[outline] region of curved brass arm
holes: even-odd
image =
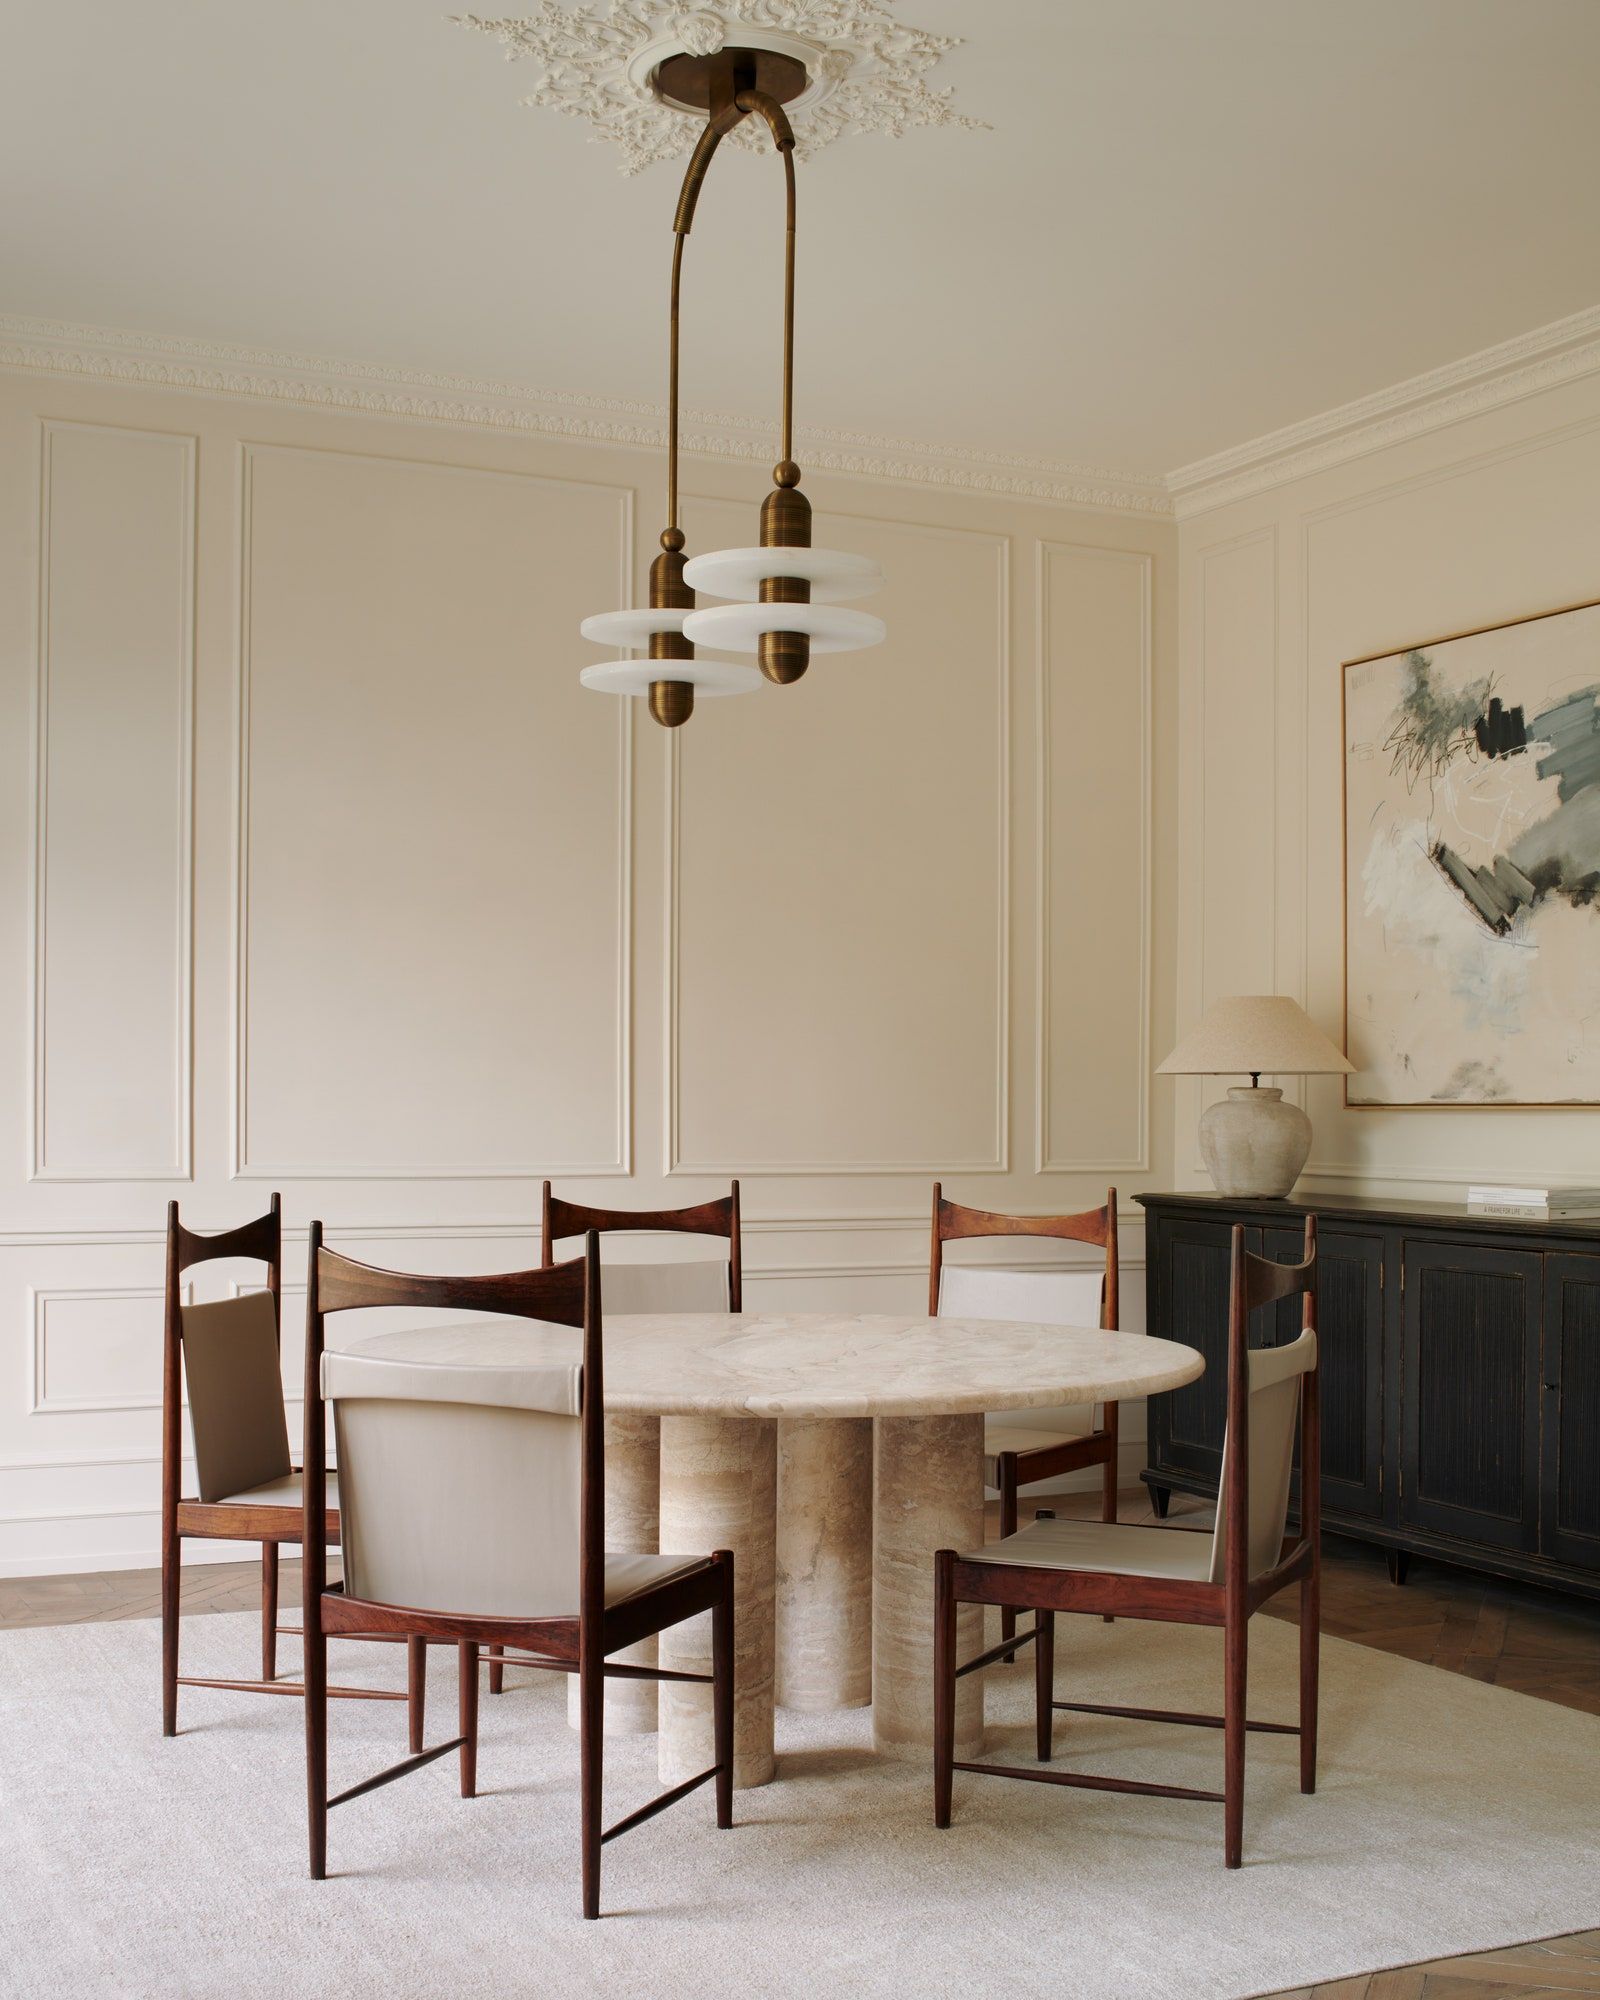
[[[763,90],[742,89],[714,110],[686,166],[673,226],[675,235],[670,297],[667,527],[678,528],[679,348],[681,270],[684,246],[712,157],[725,136],[751,114],[765,119],[784,164],[786,179],[786,239],[781,435],[780,460],[792,460],[793,346],[796,221],[796,194],[793,153],[796,138],[783,107]]]

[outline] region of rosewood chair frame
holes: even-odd
[[[1081,1242],[1105,1249],[1106,1261],[1102,1282],[1100,1326],[1108,1331],[1119,1329],[1119,1272],[1116,1188],[1109,1188],[1104,1207],[1065,1216],[1013,1216],[966,1207],[942,1198],[942,1184],[934,1183],[929,1302],[929,1316],[938,1316],[945,1241],[997,1236],[1034,1237]],[[1021,1488],[1097,1465],[1102,1467],[1102,1520],[1109,1524],[1117,1520],[1119,1413],[1116,1401],[1102,1404],[1102,1424],[1084,1437],[1028,1451],[998,1453],[996,1472],[1002,1537],[1017,1532]],[[1017,1611],[1007,1608],[1001,1615],[1002,1637],[1013,1638],[1017,1628]]]
[[[303,1695],[304,1684],[277,1678],[276,1642],[279,1634],[298,1634],[302,1628],[278,1622],[280,1547],[302,1541],[303,1515],[301,1506],[222,1504],[182,1496],[182,1410],[184,1385],[181,1288],[184,1273],[206,1262],[242,1258],[263,1262],[281,1352],[281,1199],[274,1191],[267,1213],[232,1230],[204,1236],[183,1227],[177,1201],[168,1202],[165,1261],[162,1420],[162,1735],[177,1734],[177,1688],[191,1686],[292,1696]],[[261,1678],[254,1680],[179,1675],[182,1541],[187,1538],[256,1541],[261,1547]],[[411,1700],[413,1739],[421,1728],[419,1670],[414,1659],[409,1696],[386,1690],[337,1687],[329,1694],[349,1699]],[[340,1537],[338,1508],[325,1509],[326,1541],[336,1545]]]
[[[483,1276],[432,1276],[383,1270],[355,1262],[323,1247],[321,1223],[311,1224],[306,1343],[304,1530],[307,1578],[321,1578],[325,1521],[325,1410],[320,1379],[327,1314],[383,1306],[470,1309],[582,1328],[581,1481],[578,1611],[570,1616],[524,1618],[455,1613],[356,1599],[340,1588],[308,1589],[305,1613],[307,1778],[311,1877],[325,1879],[328,1811],[455,1751],[459,1751],[461,1797],[476,1794],[479,1656],[487,1645],[526,1649],[519,1663],[579,1676],[583,1915],[599,1916],[601,1847],[714,1780],[718,1828],[732,1826],[734,1622],[733,1553],[718,1549],[694,1567],[608,1607],[605,1600],[603,1371],[598,1234],[588,1230],[583,1257],[533,1271]],[[459,1721],[457,1735],[410,1756],[329,1798],[327,1784],[327,1639],[357,1632],[392,1633],[458,1645]],[[605,1828],[602,1819],[604,1681],[609,1677],[712,1685],[714,1763]],[[607,1656],[701,1612],[711,1613],[713,1672],[707,1675],[614,1662]]]
[[[549,1179],[542,1184],[541,1221],[541,1268],[549,1268],[555,1263],[554,1246],[562,1238],[594,1232],[598,1234],[627,1231],[701,1234],[729,1239],[730,1250],[728,1270],[729,1312],[742,1311],[742,1256],[739,1182],[733,1179],[728,1196],[671,1210],[637,1211],[592,1207],[555,1196]],[[488,1689],[493,1696],[503,1693],[506,1655],[498,1646],[488,1651]],[[513,1658],[510,1665],[526,1664]]]
[[[950,1826],[953,1772],[959,1771],[1090,1789],[1223,1803],[1226,1867],[1241,1866],[1246,1731],[1298,1735],[1300,1791],[1314,1793],[1316,1776],[1320,1610],[1320,1481],[1319,1356],[1299,1379],[1300,1517],[1297,1537],[1286,1539],[1275,1566],[1253,1578],[1248,1575],[1249,1453],[1248,1321],[1253,1311],[1284,1298],[1303,1295],[1303,1330],[1316,1330],[1316,1222],[1307,1217],[1302,1262],[1285,1266],[1245,1250],[1242,1225],[1233,1229],[1228,1340],[1228,1425],[1223,1490],[1223,1580],[1218,1582],[996,1563],[942,1549],[935,1556],[935,1824]],[[1007,1604],[1036,1611],[1036,1640],[1036,1751],[1041,1764],[1051,1758],[1053,1712],[1059,1709],[1224,1730],[1224,1792],[954,1759],[955,1680],[1006,1656],[1004,1642],[958,1667],[955,1660],[957,1606],[962,1603]],[[1225,1714],[1211,1715],[1053,1699],[1054,1620],[1057,1612],[1119,1616],[1222,1628],[1225,1636]],[[1299,1583],[1299,1722],[1293,1725],[1246,1718],[1248,1620],[1265,1601],[1293,1583]],[[1212,1533],[1175,1528],[1148,1532]]]

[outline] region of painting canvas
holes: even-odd
[[[1534,1105],[1600,1103],[1600,605],[1588,605],[1347,664],[1344,669],[1346,1017],[1351,1105]]]

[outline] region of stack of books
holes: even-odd
[[[1467,1207],[1473,1212],[1536,1220],[1541,1219],[1600,1217],[1600,1187],[1535,1188],[1481,1185],[1470,1185],[1468,1191]]]

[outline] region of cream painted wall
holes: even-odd
[[[295,1393],[305,1225],[316,1215],[353,1255],[415,1268],[503,1268],[532,1260],[538,1178],[617,1206],[686,1203],[742,1177],[751,1305],[920,1309],[930,1181],[982,1206],[1066,1210],[1170,1177],[1171,1115],[1147,1068],[1174,1031],[1176,532],[1170,523],[843,475],[809,480],[821,541],[882,556],[889,645],[816,665],[800,688],[705,706],[681,738],[577,686],[579,617],[640,593],[659,515],[660,458],[620,447],[14,370],[0,375],[0,860],[7,883],[0,1120],[11,1158],[0,1207],[0,1573],[149,1563],[156,1554],[161,1226],[171,1195],[199,1229],[232,1225],[282,1189],[288,1222],[286,1375]],[[692,547],[753,541],[764,470],[705,459],[685,470]],[[1142,1234],[1128,1211],[1126,1324],[1140,1324]]]
[[[1343,1007],[1340,662],[1600,596],[1600,376],[1591,374],[1181,522],[1178,971],[1180,1026],[1227,992],[1277,991],[1295,996],[1337,1038]],[[1473,1179],[1593,1182],[1600,1143],[1600,1112],[1577,1110],[1345,1110],[1337,1078],[1295,1087],[1313,1117],[1316,1136],[1304,1186],[1451,1198]],[[1176,1163],[1179,1185],[1206,1184],[1193,1137],[1202,1089],[1185,1081],[1177,1092]]]

